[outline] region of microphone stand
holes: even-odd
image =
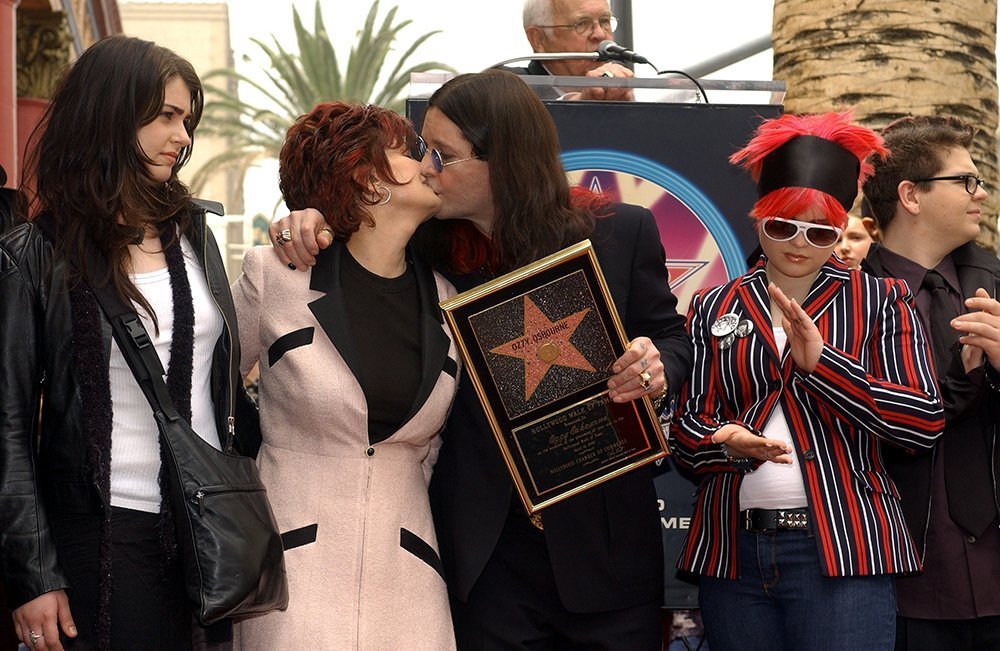
[[[592,60],[597,61],[608,60],[599,53],[595,52],[573,52],[551,53],[533,53],[527,56],[511,58],[489,66],[486,70],[502,67],[515,62],[536,60],[541,61],[576,60]]]
[[[504,60],[490,66],[486,70],[501,68],[511,63],[523,61],[589,60],[598,61],[613,61],[621,63],[616,58],[605,53],[597,52],[572,52],[550,53],[533,53],[527,56],[517,57]],[[676,70],[658,70],[653,64],[646,62],[656,70],[658,75],[669,74],[676,74],[687,78],[700,91],[702,100],[707,104],[708,100],[706,92],[699,81],[684,71]],[[622,79],[610,81],[625,82]]]

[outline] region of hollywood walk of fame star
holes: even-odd
[[[525,401],[529,400],[551,366],[555,365],[595,372],[594,368],[569,340],[590,309],[588,308],[554,322],[548,319],[529,297],[524,296],[524,334],[489,350],[493,353],[521,359],[525,362]]]

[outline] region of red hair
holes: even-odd
[[[883,156],[888,154],[880,136],[870,129],[850,123],[854,112],[848,111],[812,115],[800,115],[788,114],[762,123],[746,146],[730,156],[730,162],[747,169],[755,182],[759,180],[764,159],[784,144],[799,136],[813,136],[832,141],[855,156],[860,164],[858,186],[872,173],[872,165],[866,161],[869,155],[876,153]],[[843,228],[847,221],[847,212],[838,200],[826,193],[812,188],[794,187],[782,187],[769,192],[757,201],[750,213],[750,217],[756,219],[769,216],[793,218],[810,208],[818,208],[831,225]]]
[[[468,220],[449,220],[444,227],[447,234],[448,251],[450,267],[454,272],[464,274],[483,268],[498,269],[500,264],[499,255],[491,240]],[[596,217],[602,217],[601,213],[610,205],[610,200],[602,194],[598,194],[579,186],[571,186],[569,190],[571,207],[584,211]]]
[[[325,102],[316,105],[309,113],[299,118],[288,130],[279,158],[279,185],[289,211],[313,207],[321,212],[338,238],[347,239],[364,223],[375,225],[367,208],[379,201],[372,191],[374,181],[397,184],[385,152],[389,149],[398,149],[415,139],[415,132],[409,122],[391,110],[372,105],[365,106],[340,102]]]

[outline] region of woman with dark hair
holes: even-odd
[[[241,327],[245,370],[259,361],[261,384],[259,400],[263,442],[257,461],[285,541],[290,593],[289,610],[245,621],[237,628],[240,648],[269,650],[306,645],[322,649],[450,649],[455,643],[426,487],[441,444],[439,436],[456,392],[458,354],[437,304],[454,293],[453,287],[406,247],[416,228],[437,211],[441,203],[409,152],[417,138],[408,122],[388,109],[332,102],[320,104],[290,127],[280,155],[280,188],[291,211],[315,205],[326,217],[321,238],[330,243],[306,275],[288,270],[269,250],[252,249],[232,290]],[[279,235],[278,243],[287,246],[288,232]]]
[[[62,79],[47,112],[26,176],[34,180],[31,221],[10,230],[0,241],[0,451],[0,563],[19,639],[34,649],[184,649],[192,646],[192,609],[186,599],[170,512],[164,499],[165,465],[153,413],[111,334],[110,324],[95,299],[95,290],[109,284],[125,303],[134,305],[166,370],[171,401],[204,440],[219,449],[231,447],[240,381],[235,316],[218,247],[206,225],[206,208],[196,203],[176,175],[189,158],[203,103],[201,82],[190,64],[169,50],[138,39],[115,36],[94,44],[75,62]],[[107,259],[109,274],[99,274],[85,262],[91,254]]]
[[[749,143],[730,159],[750,170],[760,194],[752,212],[763,253],[746,275],[694,294],[687,321],[696,352],[693,373],[682,394],[670,440],[676,463],[699,478],[697,502],[678,567],[700,575],[699,601],[711,649],[892,649],[895,630],[894,574],[919,572],[921,563],[903,518],[898,493],[883,464],[883,445],[913,450],[931,449],[941,432],[944,420],[927,346],[905,282],[879,279],[849,268],[833,254],[861,181],[872,171],[867,156],[887,154],[880,137],[869,129],[851,124],[849,112],[807,116],[786,115],[763,123]]]
[[[461,292],[587,238],[592,241],[624,328],[632,339],[625,354],[615,362],[608,395],[619,403],[649,395],[660,398],[680,385],[690,368],[691,348],[668,281],[659,233],[650,211],[636,206],[610,203],[580,188],[570,188],[559,158],[558,134],[547,110],[525,83],[511,73],[495,70],[456,77],[439,88],[430,99],[422,130],[422,170],[442,204],[435,217],[417,233],[418,241]],[[564,647],[660,649],[663,584],[662,541],[651,468],[640,468],[545,509],[541,516],[529,519],[522,506],[472,385],[463,381],[443,435],[444,442],[431,486],[432,505],[451,596],[457,637],[460,648],[524,648],[537,644]],[[272,236],[287,227],[296,245],[277,250],[283,261],[310,265],[319,227],[315,211],[301,211],[272,226]]]

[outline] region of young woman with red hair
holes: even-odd
[[[758,185],[759,199],[752,210],[763,254],[747,274],[719,287],[703,290],[693,298],[687,319],[695,350],[694,368],[669,438],[678,465],[698,477],[699,488],[689,533],[678,567],[700,575],[700,604],[712,649],[893,649],[895,628],[894,574],[920,571],[920,560],[905,525],[896,489],[883,467],[880,446],[887,444],[918,450],[932,447],[944,423],[926,342],[905,283],[879,279],[849,268],[832,254],[861,181],[872,169],[864,160],[871,153],[886,154],[880,138],[870,130],[851,124],[849,112],[810,116],[786,115],[762,124],[751,141],[730,160],[747,168]]]
[[[290,128],[280,155],[280,186],[289,210],[318,207],[327,221],[322,237],[332,241],[306,274],[291,270],[266,248],[249,251],[233,291],[244,354],[243,372],[259,362],[261,381],[259,403],[263,443],[257,459],[285,543],[290,595],[288,611],[243,621],[237,628],[237,648],[270,650],[305,647],[324,649],[450,649],[456,646],[426,488],[441,444],[438,436],[457,390],[458,356],[437,304],[454,293],[454,288],[406,247],[416,228],[438,210],[441,203],[409,153],[417,138],[407,120],[384,108],[332,102],[319,104]],[[277,240],[287,246],[291,234],[285,231]]]

